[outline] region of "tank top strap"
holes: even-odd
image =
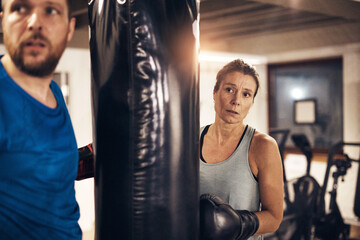
[[[256,129],[248,125],[247,124],[245,131],[246,131],[241,142],[241,143],[243,146],[242,147],[247,151],[245,152],[249,152],[250,147],[252,140],[254,134]]]

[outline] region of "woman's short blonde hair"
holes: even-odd
[[[260,86],[259,80],[259,76],[255,68],[252,66],[246,63],[242,60],[241,59],[237,59],[228,63],[218,72],[216,77],[216,81],[213,92],[216,93],[219,89],[221,83],[225,78],[227,74],[234,72],[238,72],[242,73],[246,75],[249,75],[253,77],[256,83],[256,90],[254,94],[254,99],[256,95]]]

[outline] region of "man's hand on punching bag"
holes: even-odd
[[[244,210],[234,210],[229,204],[219,197],[213,194],[203,194],[200,198],[200,240],[235,240],[246,239],[251,236],[255,234],[259,226],[259,222],[257,217],[254,213]]]

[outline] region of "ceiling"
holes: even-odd
[[[263,55],[287,51],[345,44],[360,42],[360,2],[345,0],[256,0],[249,1],[232,0],[202,0],[200,7],[200,29],[201,49],[254,54],[259,54]]]
[[[220,0],[200,0],[200,42],[201,50],[242,53],[263,55],[295,50],[355,43],[360,43],[360,2],[348,0]],[[75,47],[88,48],[88,39],[87,0],[73,0],[74,8],[74,14],[77,19],[77,28],[70,46]]]

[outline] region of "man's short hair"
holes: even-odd
[[[260,86],[259,80],[259,76],[255,68],[252,66],[246,63],[242,60],[241,59],[237,59],[228,63],[218,72],[216,77],[216,81],[213,92],[215,93],[219,90],[221,82],[222,82],[229,73],[235,72],[239,72],[245,74],[243,75],[248,75],[253,77],[256,83],[256,89],[254,95],[254,99],[256,95]]]

